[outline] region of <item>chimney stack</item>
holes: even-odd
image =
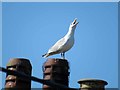
[[[57,59],[53,58],[51,58],[47,59],[48,60],[44,63],[43,68],[43,78],[44,80],[48,80],[61,84],[68,86],[69,86],[69,72],[70,74],[69,69],[69,65],[68,61],[64,59],[60,59],[56,58]],[[55,89],[58,87],[54,88],[54,89],[51,87],[47,85],[43,85],[43,90],[57,90],[59,89]]]
[[[106,82],[107,81],[96,79],[82,79],[79,81],[78,82],[80,85],[80,90],[105,90],[105,85],[109,84]]]
[[[24,88],[27,90],[31,90],[31,80],[29,80],[26,78],[22,77],[22,78],[17,76],[11,75],[7,73],[6,77],[5,86],[5,90],[18,89],[19,90],[21,87],[21,89]],[[7,65],[6,68],[9,70],[17,71],[31,76],[32,67],[29,60],[28,59],[20,58],[14,58],[10,60]]]

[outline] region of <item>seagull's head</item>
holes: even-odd
[[[77,22],[77,18],[75,18],[73,22],[70,24],[70,28],[75,29],[77,25],[79,22]]]

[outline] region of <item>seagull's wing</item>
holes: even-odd
[[[63,45],[64,45],[66,41],[65,42],[65,38],[62,38],[56,42],[48,51],[48,53],[54,52],[59,53],[60,53],[61,50]]]
[[[56,42],[48,51],[46,54],[42,55],[42,57],[46,57],[45,58],[52,55],[61,53],[63,47],[66,42],[65,38],[62,38]]]

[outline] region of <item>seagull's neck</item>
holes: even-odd
[[[69,29],[66,35],[65,34],[66,39],[68,37],[69,38],[70,37],[74,37],[75,27],[74,29],[70,28]]]

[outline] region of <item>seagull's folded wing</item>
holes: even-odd
[[[54,52],[59,53],[60,53],[60,52],[66,41],[65,42],[65,38],[62,38],[56,42],[49,50],[48,53]]]

